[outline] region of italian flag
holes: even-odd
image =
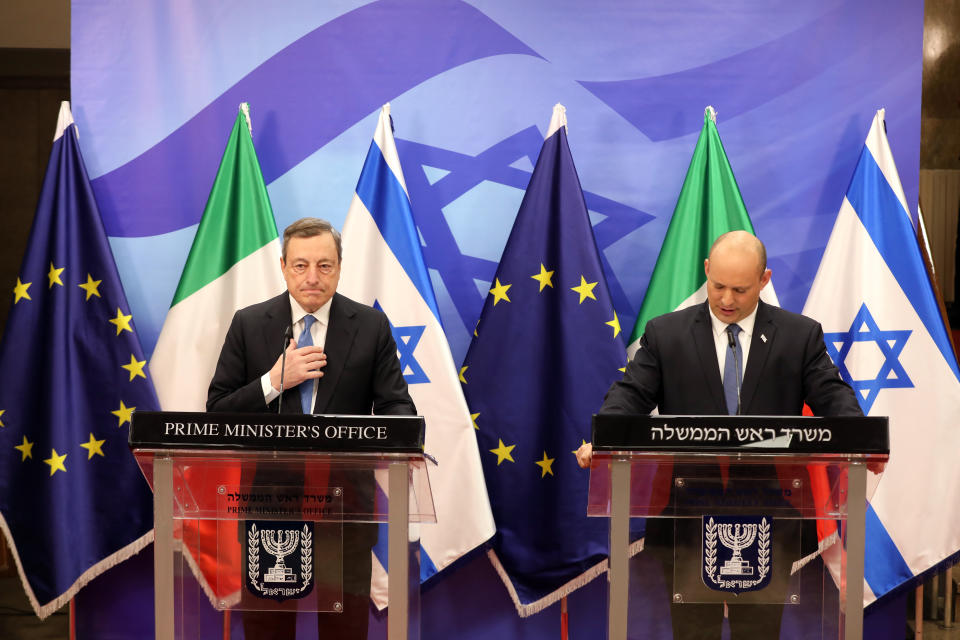
[[[704,122],[680,194],[628,345],[628,354],[631,359],[639,346],[647,321],[657,316],[704,302],[706,298],[706,278],[703,265],[713,241],[721,234],[736,230],[755,232],[717,130],[715,109],[709,106],[705,110]],[[809,466],[808,470],[814,495],[824,504],[829,493],[829,483],[823,467]],[[821,551],[836,540],[836,526],[833,520],[823,518],[816,520]],[[779,306],[772,280],[761,292],[761,298],[767,303]]]
[[[680,194],[628,345],[628,355],[632,358],[639,346],[639,342],[648,320],[660,315],[706,301],[706,280],[703,263],[714,240],[723,233],[735,230],[755,232],[718,133],[714,108],[707,106],[704,121]],[[772,284],[762,289],[761,298],[766,302],[779,306]]]
[[[281,250],[274,216],[252,141],[248,103],[241,104],[173,300],[149,365],[163,411],[205,411],[207,391],[232,317],[237,310],[272,297],[286,289],[279,266]],[[187,520],[178,533],[182,539],[185,559],[211,602],[237,603],[240,591],[241,561],[236,522],[220,522],[213,520]],[[204,477],[212,492],[217,485],[240,487],[240,465],[222,465]],[[198,467],[189,472],[207,473]],[[198,477],[189,481],[196,487]]]
[[[251,137],[248,103],[242,103],[236,119],[174,297],[160,334],[150,365],[161,408],[166,411],[204,411],[208,389],[225,336],[235,311],[277,295],[285,289],[279,263],[281,252],[275,220]]]

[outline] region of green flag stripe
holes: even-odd
[[[278,237],[274,216],[245,117],[240,113],[237,117],[224,153],[171,306],[173,306],[224,274],[236,263]]]
[[[703,262],[713,241],[721,234],[733,230],[745,230],[755,233],[715,124],[707,115],[698,140],[668,229],[630,339],[631,344],[640,338],[648,320],[664,313],[670,312],[702,286],[705,280]]]

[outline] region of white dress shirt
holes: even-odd
[[[709,313],[712,325],[721,379],[723,380],[725,360],[729,345],[726,331],[729,324],[723,322],[716,317],[711,309]],[[736,323],[742,329],[738,337],[741,345],[742,355],[742,371],[744,375],[753,335],[758,305],[750,314]]]
[[[332,298],[312,314],[316,319],[310,330],[311,335],[314,346],[325,346],[325,341],[329,320]],[[304,319],[307,313],[294,298],[290,295],[291,312],[293,331],[293,340],[298,343],[305,324]],[[270,379],[270,372],[268,371],[261,378],[261,385],[267,405],[280,395],[280,391],[272,386]],[[318,383],[318,379],[312,379],[313,389],[311,399],[311,406],[315,405]]]

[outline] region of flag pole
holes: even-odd
[[[567,596],[563,596],[560,601],[561,607],[561,640],[568,640],[569,624],[567,600]]]
[[[924,217],[922,210],[921,203],[918,202],[917,212],[918,220],[916,231],[916,238],[926,270],[944,325],[947,329],[947,335],[956,357],[960,359],[953,337],[942,293],[935,275],[935,269],[929,244]]]
[[[914,636],[915,640],[922,640],[923,636],[923,591],[924,587],[922,581],[915,590],[915,634]]]

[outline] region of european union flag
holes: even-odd
[[[612,305],[582,191],[567,141],[564,108],[557,104],[541,152],[512,229],[462,369],[461,382],[476,427],[486,482],[497,528],[491,557],[505,580],[521,616],[535,613],[600,574],[608,551],[608,521],[586,517],[588,473],[577,466],[574,452],[589,436],[591,415],[597,410],[609,385],[619,377],[626,358],[620,324]]]
[[[77,134],[68,103],[64,102],[25,257],[13,291],[13,301],[0,351],[0,524],[16,559],[24,587],[37,615],[43,618],[61,607],[90,579],[141,549],[151,540],[152,512],[150,491],[127,446],[127,433],[134,410],[156,410],[158,406],[132,319],[79,150]]]

